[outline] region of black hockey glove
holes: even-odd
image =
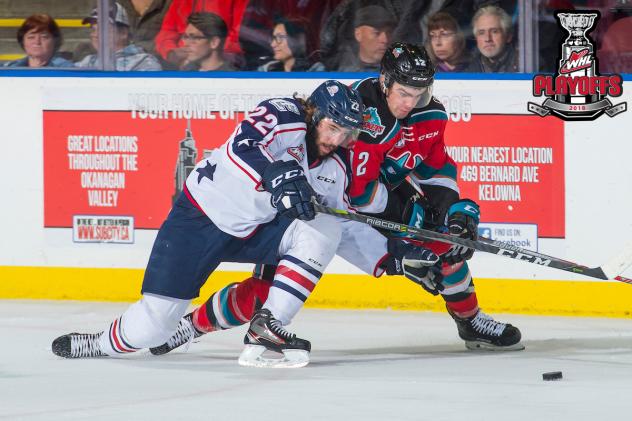
[[[262,178],[263,187],[267,191],[272,194],[271,201],[272,206],[276,208],[280,214],[291,219],[312,220],[315,216],[315,212],[312,200],[314,193],[305,176],[302,168],[297,162],[293,161],[276,161],[270,164],[264,171]]]
[[[388,275],[403,275],[412,281],[422,286],[425,290],[433,295],[437,295],[444,289],[440,258],[430,250],[422,247],[416,247],[404,241],[396,239],[388,239],[388,245],[389,257],[383,266]]]
[[[467,239],[478,240],[478,225],[480,217],[480,209],[477,203],[469,199],[463,199],[452,204],[448,210],[447,219],[447,223],[450,234]],[[443,261],[451,265],[471,259],[475,250],[460,246],[454,245],[443,257]]]

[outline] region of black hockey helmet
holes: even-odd
[[[402,85],[417,88],[428,88],[427,93],[420,102],[419,106],[424,106],[428,104],[432,96],[432,88],[434,80],[435,68],[430,57],[424,47],[408,43],[395,42],[389,46],[382,59],[381,64],[381,73],[384,78],[384,88],[388,89],[396,82]]]

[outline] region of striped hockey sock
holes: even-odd
[[[315,287],[322,274],[311,266],[297,258],[287,255],[282,258],[277,268],[269,295],[264,307],[270,310],[276,319],[282,322],[283,326],[289,324],[294,316],[301,308]]]

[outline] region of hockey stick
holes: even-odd
[[[503,256],[514,259],[552,268],[580,274],[590,277],[606,280],[615,280],[626,283],[632,284],[632,279],[619,275],[632,264],[632,244],[628,245],[621,253],[602,266],[592,268],[551,256],[518,247],[504,242],[482,238],[475,240],[466,239],[425,229],[418,228],[365,215],[331,208],[315,203],[314,207],[317,212],[331,215],[367,224],[375,228],[379,228],[406,234],[414,238],[439,241],[445,243],[464,246],[475,250]]]

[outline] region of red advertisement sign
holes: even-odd
[[[224,143],[244,115],[236,115],[234,119],[224,119],[214,113],[215,119],[192,119],[154,118],[135,118],[130,111],[44,111],[44,159],[45,227],[72,227],[74,215],[133,216],[135,229],[158,229],[170,209],[174,195],[178,194],[187,173],[197,161],[203,158],[205,152]],[[564,237],[564,142],[563,121],[556,119],[542,119],[535,116],[473,115],[469,122],[450,122],[447,126],[446,140],[451,154],[458,163],[459,183],[463,197],[470,197],[481,204],[483,222],[524,223],[538,224],[539,237]]]
[[[557,119],[543,119],[536,116],[474,115],[468,123],[448,123],[446,134],[446,143],[450,154],[458,164],[458,182],[462,197],[472,198],[481,205],[481,220],[485,222],[520,223],[538,224],[538,237],[564,238],[565,233],[564,150],[564,122]]]
[[[73,227],[73,215],[129,215],[135,218],[135,228],[146,229],[158,229],[171,208],[172,199],[177,189],[177,179],[183,172],[182,148],[189,152],[195,151],[194,156],[183,157],[190,165],[203,158],[204,152],[223,144],[235,128],[236,121],[232,119],[222,119],[215,113],[216,119],[190,120],[190,130],[185,119],[135,119],[129,111],[44,111],[44,185],[45,227]],[[244,115],[237,115],[238,122]]]

